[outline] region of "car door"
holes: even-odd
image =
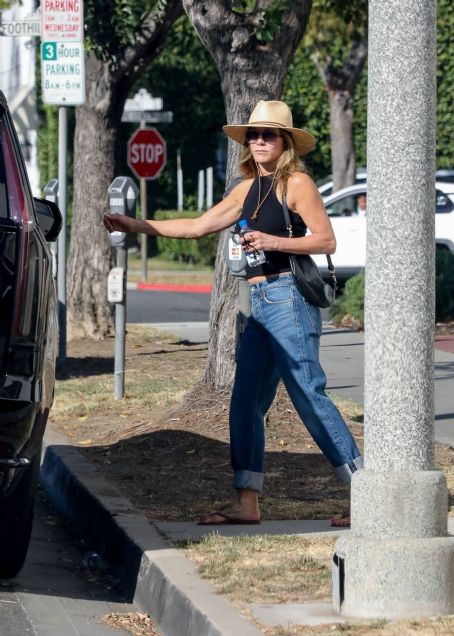
[[[336,238],[337,246],[336,251],[332,258],[339,278],[345,278],[353,275],[365,267],[366,261],[366,216],[359,216],[357,206],[357,196],[366,194],[366,188],[353,188],[345,189],[327,198],[325,204]],[[315,255],[314,260],[321,269],[327,269],[326,257],[322,255]]]
[[[436,204],[435,227],[435,232],[436,244],[438,248],[442,247],[454,252],[454,205],[450,197],[445,193],[437,189],[436,192]]]

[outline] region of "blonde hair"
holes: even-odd
[[[279,183],[284,190],[287,186],[288,180],[292,173],[299,171],[307,174],[307,170],[302,160],[296,155],[294,142],[290,133],[282,129],[279,129],[284,143],[284,150],[278,160],[274,177],[274,183],[276,188]],[[258,174],[258,166],[253,157],[249,144],[246,141],[241,152],[239,164],[239,172],[246,178],[255,178]]]

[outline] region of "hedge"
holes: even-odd
[[[437,322],[448,322],[454,320],[454,254],[446,249],[436,251],[436,297],[435,316]],[[364,321],[364,301],[365,275],[364,271],[348,280],[342,293],[332,306],[330,312],[330,317],[337,322],[347,321],[351,319],[363,325]]]
[[[160,236],[156,237],[158,255],[169,260],[179,261],[196,264],[200,263],[204,265],[214,266],[218,241],[218,234],[212,234],[198,239],[183,239],[169,238]],[[200,212],[196,211],[187,211],[181,212],[170,210],[158,210],[153,217],[157,220],[163,220],[185,218],[194,218],[200,216]]]

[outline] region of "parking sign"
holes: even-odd
[[[41,0],[41,19],[42,23],[41,30],[41,36],[43,41],[74,41],[79,42],[83,40],[83,0]]]
[[[85,100],[84,46],[82,42],[63,42],[45,41],[41,43],[42,73],[42,82],[43,102],[47,104],[62,105],[81,105]]]

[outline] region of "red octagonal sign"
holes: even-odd
[[[138,178],[149,179],[156,179],[166,164],[166,142],[158,131],[154,128],[139,128],[130,138],[128,144],[128,157],[127,162],[132,171]]]

